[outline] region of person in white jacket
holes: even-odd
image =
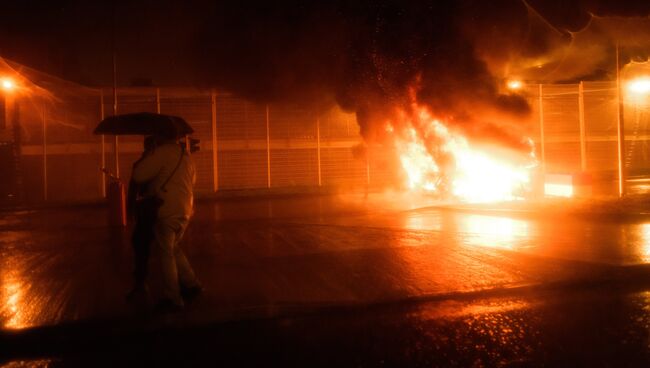
[[[158,252],[161,264],[164,285],[163,290],[163,298],[158,306],[160,309],[172,311],[181,309],[184,305],[183,296],[190,297],[198,295],[201,291],[201,287],[192,268],[179,245],[193,212],[193,187],[195,180],[195,168],[191,157],[181,145],[174,139],[166,139],[160,138],[156,148],[148,155],[140,160],[133,168],[132,179],[137,183],[142,184],[146,183],[145,196],[157,196],[161,201],[154,227],[154,240],[152,250]]]

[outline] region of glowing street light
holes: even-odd
[[[511,90],[518,90],[522,88],[523,86],[523,82],[520,80],[512,79],[514,80],[509,80],[507,83],[507,88]]]
[[[3,89],[7,91],[13,90],[15,87],[14,81],[8,78],[3,78],[1,84]]]
[[[644,95],[650,93],[650,77],[641,77],[636,79],[629,82],[627,86],[629,91],[635,93],[635,94]]]

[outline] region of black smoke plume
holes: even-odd
[[[544,78],[537,74],[556,61],[558,51],[571,45],[577,32],[584,30],[595,17],[617,16],[626,17],[647,17],[650,5],[649,1],[545,0],[453,0],[405,1],[401,0],[357,1],[275,1],[264,4],[242,0],[210,3],[203,10],[207,19],[197,38],[200,66],[197,70],[204,83],[219,85],[247,97],[266,102],[283,101],[326,107],[335,104],[356,113],[365,139],[381,138],[384,123],[397,109],[408,112],[414,102],[429,109],[432,114],[474,138],[493,139],[514,147],[525,147],[521,138],[530,109],[524,97],[503,91],[502,82],[514,70],[524,77]],[[551,78],[558,80],[578,77],[589,72],[582,70]]]

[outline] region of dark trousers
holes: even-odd
[[[132,235],[132,244],[134,252],[134,279],[136,285],[143,285],[145,282],[148,274],[151,243],[154,241],[154,233],[155,217],[146,215],[138,214]]]

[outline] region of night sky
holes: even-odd
[[[155,84],[190,84],[205,80],[205,74],[189,71],[203,64],[223,65],[234,69],[261,68],[263,73],[288,75],[281,65],[286,64],[298,74],[309,68],[327,69],[328,78],[341,67],[339,54],[360,46],[354,43],[372,43],[408,62],[409,58],[418,57],[415,47],[427,44],[441,45],[456,42],[448,33],[450,23],[459,21],[484,33],[515,39],[521,54],[533,54],[551,46],[528,13],[523,1],[420,1],[276,1],[264,3],[257,1],[157,1],[151,0],[115,1],[41,1],[27,0],[6,2],[0,15],[0,54],[4,57],[75,81],[99,85],[111,83],[111,56],[113,31],[123,85],[135,78],[151,78]],[[592,14],[603,16],[647,17],[650,10],[650,1],[577,1],[529,0],[528,4],[559,32],[577,32],[588,26]],[[291,62],[292,57],[306,63],[297,69]],[[526,29],[527,35],[511,35],[509,31]]]

